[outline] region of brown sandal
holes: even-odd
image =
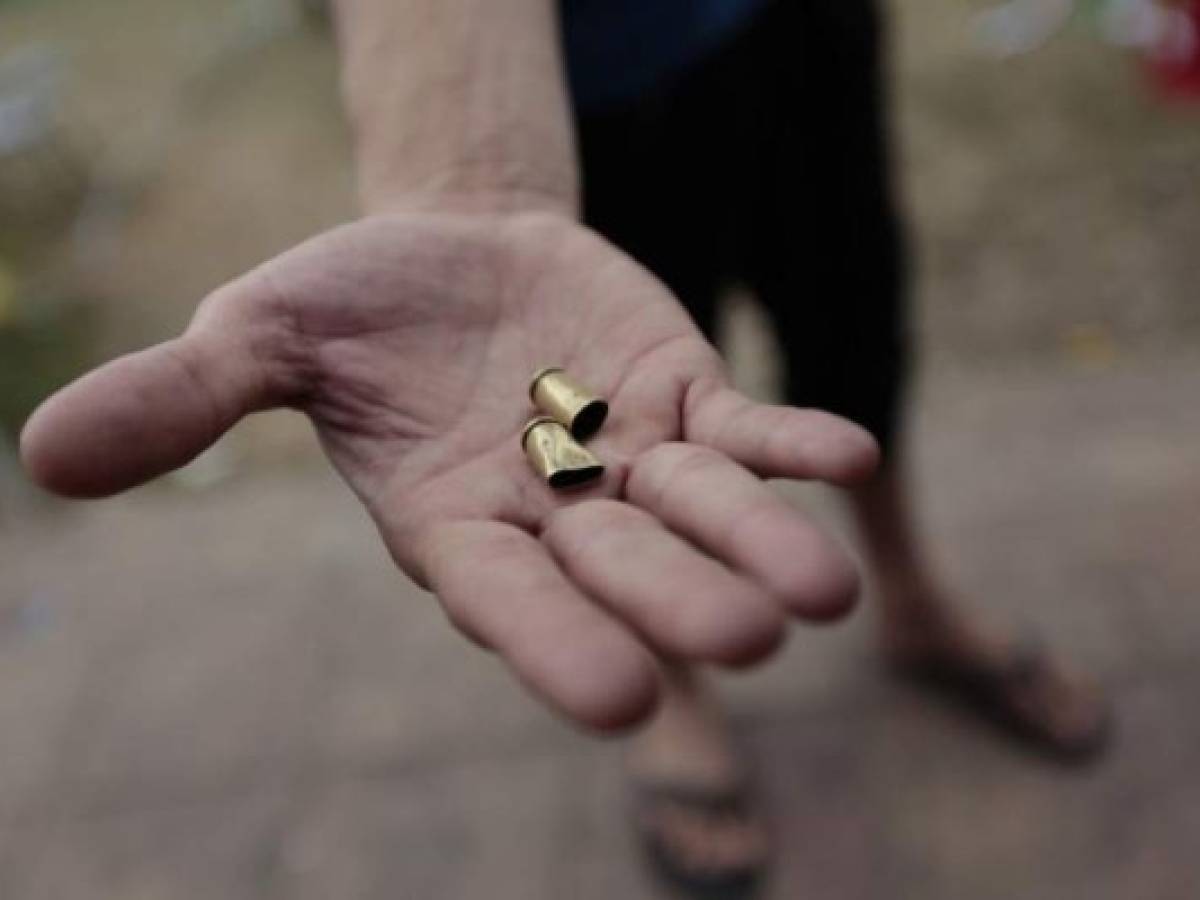
[[[635,812],[634,821],[639,840],[653,869],[660,879],[684,896],[701,900],[741,900],[755,896],[763,883],[768,867],[767,857],[732,866],[698,867],[681,853],[656,826],[664,809],[682,810],[700,820],[715,823],[733,819],[750,823],[758,817],[751,790],[746,785],[718,788],[665,782],[636,777],[632,783]]]

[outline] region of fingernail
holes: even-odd
[[[546,367],[535,373],[530,385],[530,396],[535,406],[542,412],[566,427],[575,439],[584,440],[597,432],[608,414],[608,404],[593,392],[567,375],[561,367]]]
[[[589,451],[574,440],[564,426],[556,420],[547,416],[539,416],[530,420],[522,431],[521,444],[532,467],[552,488],[561,489],[581,485],[599,478],[604,470],[603,464]]]

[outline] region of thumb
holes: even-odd
[[[258,302],[263,280],[251,274],[209,296],[184,336],[114,360],[59,391],[34,412],[21,435],[21,459],[34,480],[51,491],[71,497],[99,497],[127,489],[189,462],[248,413],[285,403],[299,393],[294,374],[297,368],[287,350],[296,344],[281,322],[271,322],[270,304]]]

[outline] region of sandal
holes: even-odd
[[[655,873],[666,883],[684,896],[701,900],[741,900],[755,896],[763,881],[768,865],[766,852],[759,854],[759,858],[732,865],[698,863],[668,838],[662,824],[666,816],[672,813],[685,815],[705,827],[715,827],[731,821],[752,825],[757,822],[758,816],[751,792],[745,784],[719,788],[665,782],[636,777],[633,781],[634,819],[639,841]]]

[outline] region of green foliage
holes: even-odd
[[[0,431],[14,437],[27,417],[44,398],[96,362],[92,349],[96,323],[96,304],[80,299],[56,299],[49,307],[50,311],[36,314],[18,312],[0,322]]]

